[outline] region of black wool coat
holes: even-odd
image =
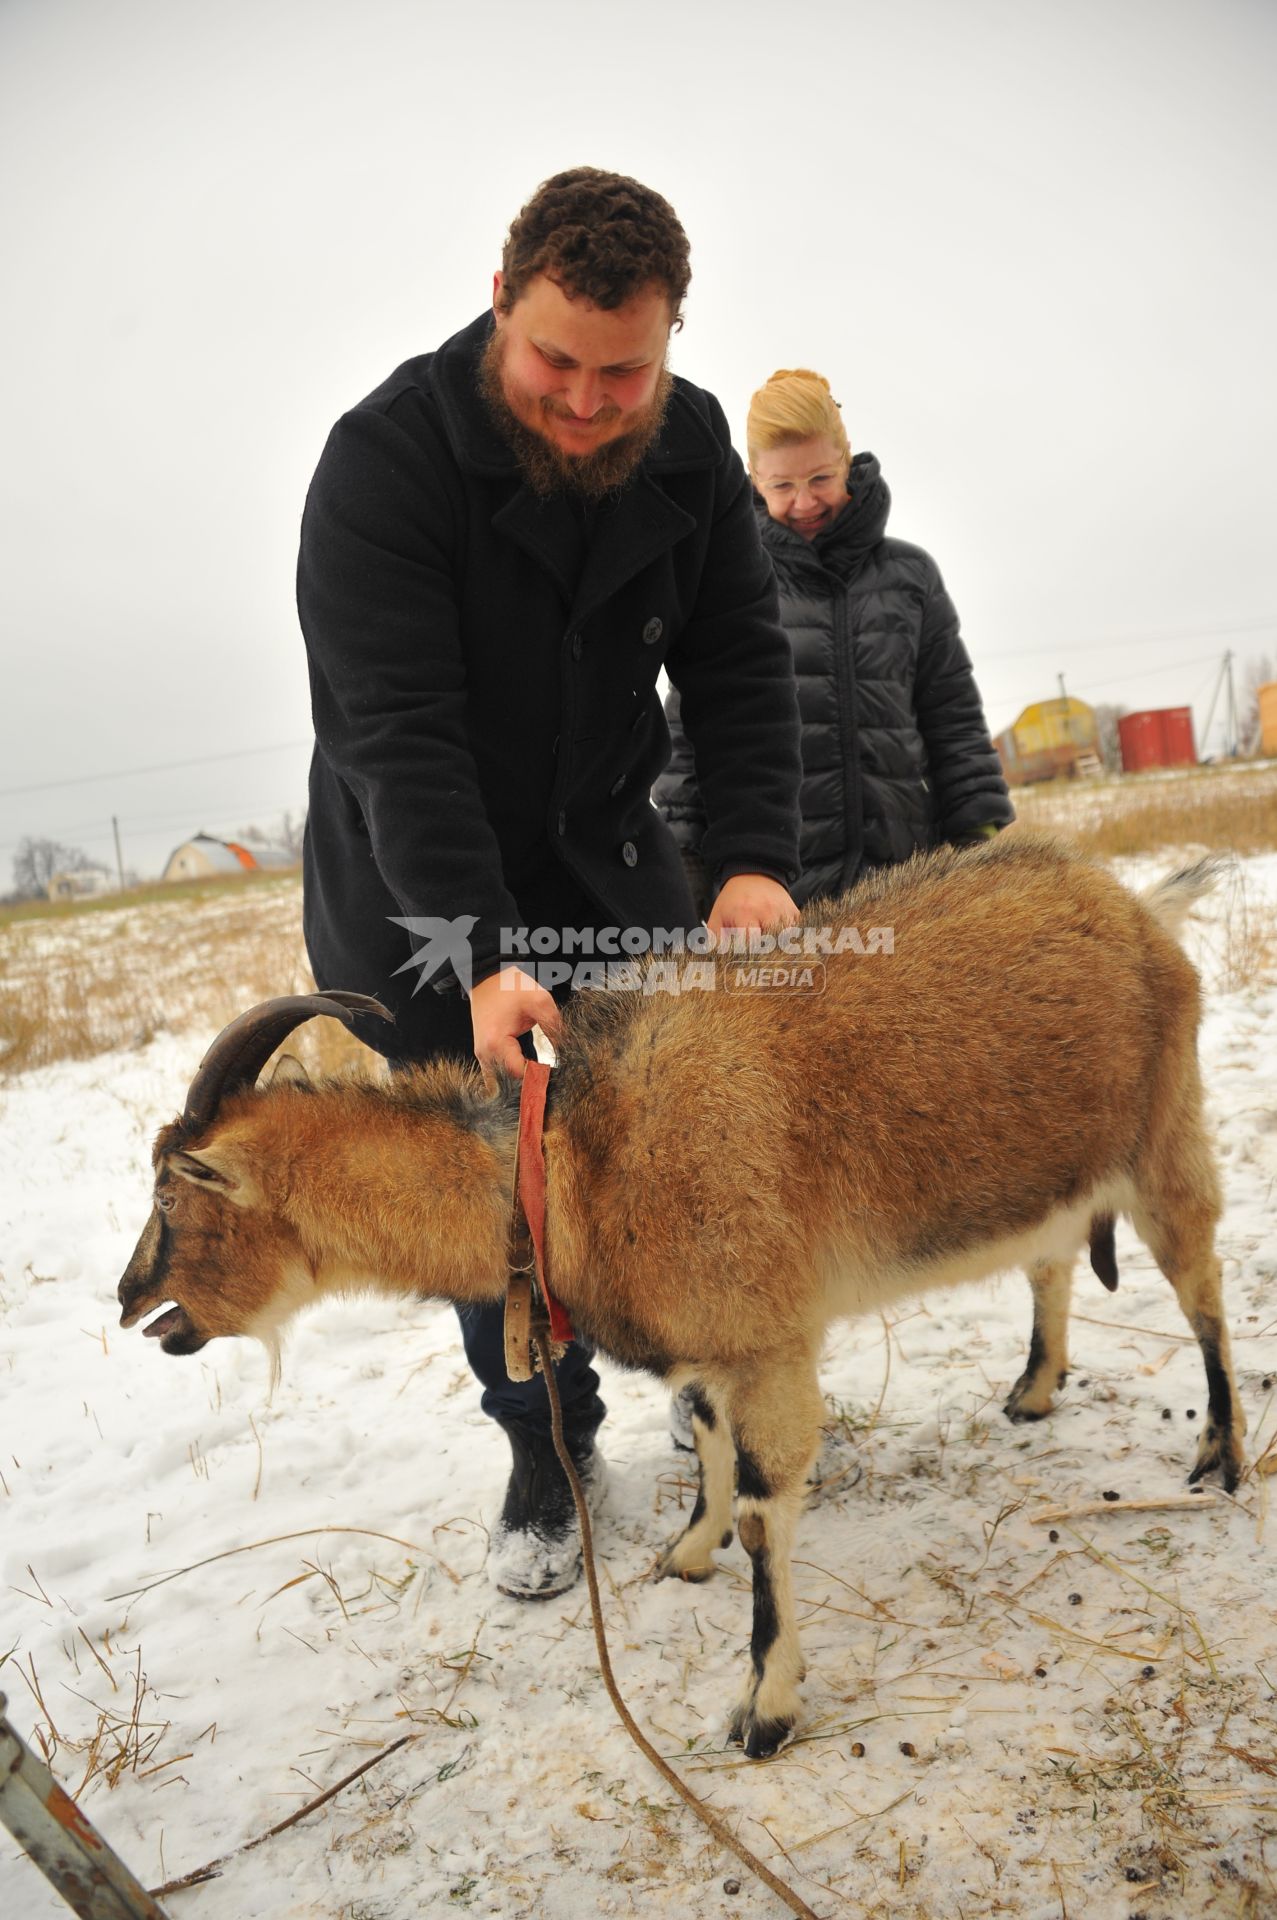
[[[797,872],[798,715],[792,663],[754,516],[751,491],[714,397],[678,378],[660,436],[627,486],[589,517],[568,496],[540,497],[529,487],[477,390],[477,365],[494,323],[486,314],[434,352],[407,362],[333,428],[307,496],[296,589],[308,654],[315,733],[305,854],[305,934],[318,982],[380,994],[401,1017],[393,1051],[411,1052],[414,973],[394,979],[412,944],[390,916],[476,917],[471,939],[476,982],[497,968],[502,929],[540,923],[556,901],[587,902],[598,926],[691,926],[697,919],[674,838],[650,802],[650,786],[669,756],[668,734],[656,688],[662,666],[679,690],[701,768],[706,856],[720,875],[758,870],[788,884]]]
[[[891,497],[875,456],[855,457],[849,477],[850,502],[833,523],[809,543],[757,507],[763,542],[778,576],[782,620],[793,649],[802,719],[801,876],[794,893],[799,901],[846,890],[864,867],[894,864],[936,844],[961,841],[987,826],[1006,826],[1014,814],[953,605],[934,560],[918,546],[885,535]],[[705,818],[697,755],[682,723],[677,690],[666,701],[674,754],[653,795],[683,849],[693,854],[701,847]]]

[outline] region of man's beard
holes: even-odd
[[[514,452],[527,482],[538,496],[546,497],[567,491],[588,500],[597,500],[624,488],[660,434],[673,386],[673,375],[663,366],[653,397],[627,432],[580,456],[567,453],[556,442],[527,426],[515,413],[505,395],[501,374],[505,341],[495,330],[483,352],[479,370],[479,388],[496,424]]]

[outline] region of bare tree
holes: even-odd
[[[13,860],[14,895],[23,900],[47,895],[49,881],[56,872],[83,872],[96,865],[82,849],[65,845],[50,838],[26,836],[20,841]]]
[[[1277,678],[1270,655],[1251,656],[1245,670],[1238,707],[1238,747],[1241,754],[1249,756],[1258,752],[1261,739],[1259,700],[1259,688]]]
[[[1093,708],[1097,732],[1097,752],[1106,771],[1119,773],[1122,769],[1122,763],[1118,722],[1129,711],[1124,705],[1102,704]]]
[[[300,864],[303,848],[303,839],[307,816],[307,810],[303,808],[295,814],[290,809],[283,814],[277,843]]]

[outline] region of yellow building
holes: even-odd
[[[996,744],[1009,785],[1020,785],[1061,776],[1071,777],[1081,772],[1099,771],[1098,732],[1094,711],[1089,705],[1070,696],[1036,702],[1025,708],[1014,724],[997,737]]]
[[[1265,756],[1277,757],[1277,680],[1262,685],[1257,689],[1261,730],[1260,751]]]

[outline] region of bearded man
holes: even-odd
[[[315,734],[305,855],[305,934],[317,983],[377,994],[397,1015],[394,1029],[366,1021],[360,1035],[400,1065],[448,1054],[521,1073],[533,1024],[555,1037],[556,999],[520,959],[530,930],[568,930],[562,950],[581,954],[594,930],[673,931],[698,924],[678,848],[648,795],[670,752],[657,684],[662,667],[679,691],[707,816],[703,858],[716,888],[710,931],[790,924],[797,915],[787,889],[797,872],[798,716],[792,665],[743,470],[714,397],[667,371],[667,348],[691,277],[687,239],[670,205],[634,179],[580,167],[545,181],[511,226],[490,310],[433,352],[407,362],[333,428],[308,495],[302,529],[297,601],[309,659]],[[553,1451],[544,1383],[506,1378],[500,1307],[461,1313],[467,1356],[512,1447],[513,1468],[488,1567],[502,1591],[529,1598],[563,1591],[579,1574],[579,1541],[566,1482]],[[568,1442],[593,1499],[603,1483],[594,1435],[604,1412],[588,1350],[573,1346],[558,1370]],[[428,945],[413,974],[411,924]]]

